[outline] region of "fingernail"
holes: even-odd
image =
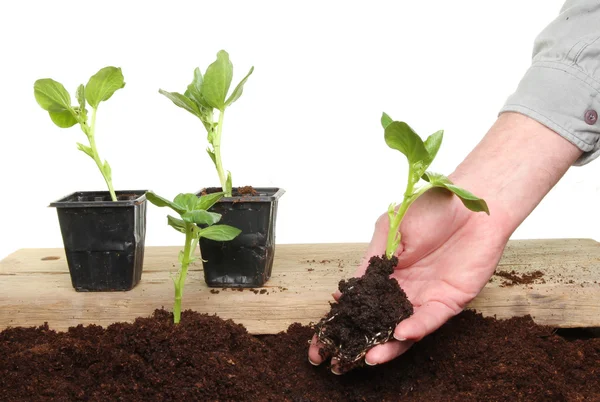
[[[308,358],[309,363],[314,366],[318,366],[321,365],[314,362],[310,359],[310,355]]]
[[[339,376],[343,374],[342,373],[338,371],[337,370],[334,365],[333,367],[332,365],[331,370],[331,372],[334,374]]]
[[[365,357],[365,360],[364,361],[366,365],[373,366],[377,365],[377,363],[373,363],[369,362]]]
[[[405,338],[401,337],[396,334],[393,335],[394,337],[397,341],[401,341],[402,342],[408,340]]]

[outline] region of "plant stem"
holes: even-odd
[[[215,161],[216,167],[221,185],[226,197],[231,197],[231,192],[227,189],[226,178],[225,173],[222,165],[221,154],[220,146],[221,142],[222,129],[224,117],[224,111],[220,111],[219,116],[216,135],[213,145],[215,157]]]
[[[414,173],[410,167],[409,169],[409,177],[407,186],[402,203],[394,216],[390,218],[390,224],[387,241],[386,254],[387,259],[391,259],[400,244],[402,236],[399,230],[400,225],[410,205],[419,197],[428,190],[433,187],[429,184],[422,187],[415,192],[414,190],[414,186],[418,179],[413,177]]]
[[[104,169],[103,165],[100,158],[96,147],[94,133],[95,135],[95,129],[96,117],[97,109],[92,107],[92,113],[91,124],[90,129],[86,132],[90,146],[93,156],[94,161],[100,170],[107,185],[111,196],[112,201],[117,201],[116,193],[113,188],[112,182],[112,178],[108,176]]]
[[[196,247],[192,247],[192,243],[195,238],[193,228],[193,224],[186,223],[186,237],[180,271],[174,281],[175,289],[175,298],[173,310],[174,319],[174,323],[177,324],[180,322],[181,314],[181,308],[183,292],[185,282],[190,261],[195,248]],[[193,242],[196,244],[197,240]]]

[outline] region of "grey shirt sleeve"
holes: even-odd
[[[563,6],[558,17],[535,38],[532,63],[513,94],[509,97],[500,112],[517,112],[531,117],[554,131],[581,149],[584,153],[574,164],[579,166],[584,165],[600,156],[600,124],[599,120],[600,108],[600,0],[567,0]]]

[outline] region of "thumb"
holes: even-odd
[[[411,316],[398,324],[394,333],[394,338],[400,341],[404,341],[408,340],[417,341],[430,334],[436,330],[457,313],[445,304],[437,301],[431,301],[426,304],[415,308],[415,313]]]

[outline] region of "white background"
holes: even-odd
[[[529,65],[534,37],[558,14],[563,0],[445,1],[304,1],[290,2],[238,1],[3,1],[0,6],[0,118],[0,258],[24,247],[63,247],[55,210],[47,204],[75,190],[104,190],[104,183],[92,160],[75,148],[76,141],[86,142],[78,126],[66,130],[55,127],[33,98],[33,82],[39,78],[55,78],[71,92],[104,65],[121,66],[127,85],[98,109],[97,141],[101,157],[110,161],[116,189],[151,189],[167,197],[218,183],[216,172],[206,153],[206,135],[199,121],[157,93],[159,88],[183,92],[197,65],[204,70],[221,48],[229,51],[234,67],[234,86],[253,64],[256,72],[250,77],[242,97],[227,111],[223,137],[224,162],[236,185],[279,186],[287,191],[280,201],[277,243],[369,242],[374,221],[390,202],[399,200],[405,184],[406,167],[402,156],[386,147],[379,121],[382,110],[412,125],[422,137],[444,128],[446,139],[431,170],[449,174],[493,124],[498,111]],[[581,167],[572,168],[512,238],[600,237],[596,211],[600,198],[600,161]],[[147,245],[179,245],[184,239],[166,225],[165,210],[149,207]]]

